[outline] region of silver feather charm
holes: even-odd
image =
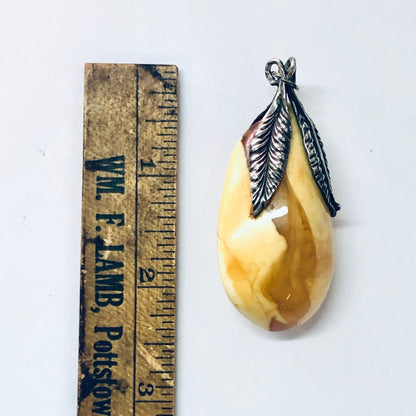
[[[268,108],[255,119],[242,141],[245,151],[249,171],[253,212],[254,219],[261,214],[272,198],[283,178],[288,160],[292,130],[289,113],[289,104],[291,105],[302,135],[302,139],[314,179],[321,193],[331,215],[335,216],[340,207],[333,196],[328,165],[322,142],[314,124],[305,111],[294,91],[297,87],[295,82],[296,72],[296,60],[291,56],[284,66],[281,60],[273,59],[266,64],[265,74],[271,85],[276,85],[278,89],[276,94]],[[277,72],[272,70],[273,65],[277,67]]]
[[[290,145],[291,127],[288,109],[287,102],[277,95],[265,113],[259,124],[255,134],[250,143],[248,151],[249,165],[249,170],[253,209],[253,214],[255,218],[260,214],[267,204],[280,184],[284,174],[287,163]]]
[[[332,217],[334,217],[340,208],[340,206],[335,200],[332,189],[330,176],[327,159],[323,147],[323,143],[313,122],[309,116],[306,113],[303,106],[293,90],[290,90],[288,94],[289,99],[298,124],[301,132],[304,146],[315,181],[319,189]]]

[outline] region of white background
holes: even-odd
[[[415,115],[415,3],[411,1],[236,1],[87,0],[39,1],[3,1],[0,22],[0,196],[0,265],[1,287],[0,302],[1,416],[46,415],[72,416],[76,414],[82,146],[83,64],[89,62],[175,63],[180,67],[180,128],[177,407],[177,416],[314,415],[414,415],[416,410],[415,233]],[[248,322],[232,308],[221,285],[216,258],[216,221],[223,179],[232,148],[254,118],[268,104],[274,92],[264,77],[264,63],[273,56],[285,59],[291,55],[297,57],[299,96],[321,132],[330,164],[335,194],[343,208],[334,221],[337,259],[334,281],[326,302],[317,315],[303,327],[284,333],[268,333]]]

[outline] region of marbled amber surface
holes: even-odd
[[[321,304],[328,290],[331,281],[333,268],[333,250],[331,218],[314,180],[307,160],[300,133],[295,117],[291,111],[292,136],[290,153],[284,178],[267,208],[255,220],[251,214],[252,210],[248,169],[243,145],[240,140],[234,149],[226,176],[221,203],[218,224],[218,252],[221,276],[226,291],[231,301],[240,312],[253,322],[270,330],[284,330],[303,323],[311,317]]]

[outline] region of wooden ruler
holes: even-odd
[[[85,68],[85,98],[81,281],[78,415],[169,416],[174,414],[176,253],[176,192],[178,107],[177,88],[177,67],[171,65],[87,64]]]

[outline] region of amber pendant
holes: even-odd
[[[241,313],[256,324],[273,331],[284,330],[306,322],[318,309],[326,295],[332,279],[334,254],[333,250],[331,216],[335,216],[340,207],[335,200],[332,191],[328,166],[321,139],[313,122],[306,113],[295,92],[296,87],[295,80],[296,64],[294,58],[289,58],[285,65],[279,60],[270,60],[266,66],[266,76],[270,83],[277,86],[277,91],[270,105],[254,121],[234,149],[226,176],[220,208],[218,226],[218,251],[220,271],[225,289],[231,301]]]

